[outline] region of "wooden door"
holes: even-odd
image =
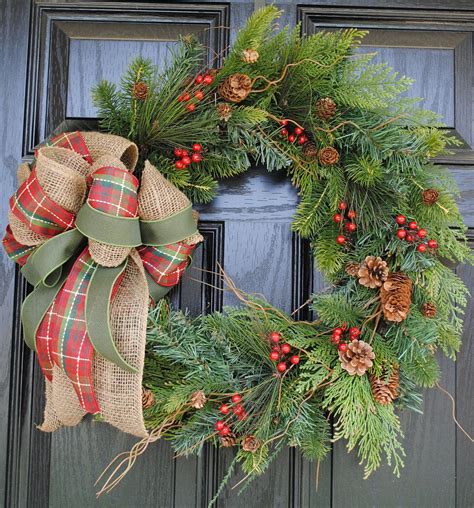
[[[96,114],[90,99],[90,88],[102,78],[116,81],[134,56],[142,54],[162,65],[179,34],[195,32],[212,52],[222,53],[253,9],[264,1],[146,3],[84,0],[3,0],[0,4],[1,42],[0,97],[2,181],[0,206],[1,228],[6,225],[7,199],[15,189],[15,172],[18,161],[31,159],[33,147],[55,129],[93,127]],[[96,502],[93,483],[105,465],[117,453],[128,449],[136,440],[92,420],[49,436],[36,430],[44,403],[42,381],[35,359],[22,343],[18,310],[27,287],[2,252],[1,256],[0,425],[0,485],[5,507],[83,507],[90,506],[183,508],[207,505],[230,463],[231,453],[207,449],[200,458],[175,460],[168,443],[155,444],[114,492]],[[474,166],[472,108],[474,10],[469,0],[321,0],[303,5],[295,1],[275,2],[284,9],[283,24],[301,21],[304,32],[352,26],[371,29],[361,51],[380,50],[379,58],[391,62],[397,69],[417,79],[413,94],[425,97],[425,105],[443,114],[448,127],[464,141],[464,147],[438,163],[449,165],[462,190],[461,210],[468,225],[474,229]],[[295,450],[285,449],[267,473],[252,483],[241,496],[226,489],[218,505],[224,507],[453,507],[466,508],[474,505],[474,455],[472,445],[454,424],[450,399],[435,389],[425,395],[425,415],[403,414],[407,453],[406,466],[399,481],[384,467],[365,482],[354,455],[347,455],[343,443],[337,443],[330,457],[320,466],[318,487],[316,466],[305,462]],[[201,208],[201,230],[207,239],[196,255],[194,266],[212,270],[218,261],[242,289],[262,293],[274,304],[288,310],[296,308],[325,284],[313,269],[307,244],[291,234],[289,225],[298,197],[283,175],[269,174],[257,167],[248,174],[222,183],[220,195],[210,206]],[[456,365],[443,360],[442,385],[456,397],[456,418],[473,434],[474,418],[471,395],[474,389],[472,329],[473,308],[467,310],[463,350]],[[196,268],[173,294],[174,302],[195,312],[216,310],[232,301],[219,291],[190,280],[204,276]],[[459,266],[459,273],[474,292],[474,269]],[[220,283],[210,277],[207,282]]]

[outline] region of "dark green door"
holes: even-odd
[[[0,3],[1,45],[0,97],[2,182],[1,227],[6,225],[7,198],[14,192],[16,165],[31,158],[34,145],[54,130],[94,125],[95,113],[90,96],[90,88],[102,78],[117,81],[132,57],[141,54],[162,65],[179,34],[196,33],[213,54],[223,54],[239,27],[262,1],[196,2],[131,2],[67,0],[4,0]],[[92,420],[49,436],[36,430],[43,406],[43,386],[34,357],[22,345],[18,309],[26,289],[11,263],[1,253],[0,346],[0,486],[5,506],[71,508],[91,506],[181,508],[207,506],[230,462],[231,454],[207,450],[199,459],[175,460],[167,443],[154,444],[117,489],[97,502],[93,482],[114,455],[129,448],[135,440]],[[438,163],[449,165],[462,190],[461,210],[468,225],[474,229],[474,166],[472,110],[474,8],[469,0],[321,0],[304,4],[291,0],[275,3],[284,9],[283,24],[301,21],[304,32],[353,26],[371,29],[361,51],[379,51],[379,57],[417,80],[412,94],[425,97],[424,105],[443,114],[447,124],[465,143],[464,148]],[[337,443],[330,458],[318,467],[306,463],[292,448],[284,451],[266,474],[254,482],[240,497],[228,488],[221,497],[219,507],[361,507],[466,508],[474,505],[474,456],[472,444],[454,425],[451,400],[444,394],[433,390],[425,397],[425,416],[403,415],[407,451],[406,466],[399,481],[385,467],[364,482],[355,457],[346,453],[343,443]],[[268,174],[260,167],[249,173],[222,185],[220,196],[212,205],[201,209],[201,229],[207,240],[196,256],[194,267],[213,270],[219,261],[236,283],[246,291],[263,293],[272,303],[288,310],[294,309],[325,284],[311,266],[308,246],[292,235],[289,226],[297,197],[285,178]],[[442,385],[456,397],[456,418],[473,434],[474,418],[471,395],[474,389],[472,325],[472,305],[467,312],[463,351],[456,365],[444,360]],[[221,293],[189,280],[202,276],[196,269],[173,294],[174,302],[195,312],[218,309],[229,302]],[[459,267],[458,272],[474,291],[474,269]]]

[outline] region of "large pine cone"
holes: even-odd
[[[400,322],[406,319],[409,312],[412,299],[412,281],[408,276],[401,272],[389,274],[381,289],[380,294],[383,312],[384,316],[387,321]]]
[[[341,363],[341,367],[348,372],[349,375],[357,375],[361,376],[365,373],[367,369],[371,368],[373,364],[372,360],[376,357],[370,345],[361,340],[355,340],[347,345],[346,352],[339,351],[339,358]]]
[[[387,380],[386,376],[378,377],[373,374],[369,375],[370,382],[373,396],[376,401],[383,405],[387,405],[393,402],[399,395],[399,372],[397,368],[393,368],[391,374]]]
[[[217,91],[222,98],[230,102],[239,103],[246,99],[251,90],[252,84],[252,79],[246,74],[237,73],[227,77],[218,87]]]
[[[427,302],[422,305],[422,309],[421,309],[424,316],[428,318],[432,318],[436,317],[437,312],[437,308],[435,304],[430,302]]]
[[[389,272],[386,261],[383,260],[379,257],[371,256],[367,256],[361,265],[358,271],[359,283],[364,286],[373,289],[377,287],[381,287],[384,281],[387,279]]]
[[[438,201],[440,193],[435,189],[429,188],[431,189],[427,189],[423,190],[422,195],[423,202],[427,205],[430,206],[434,204]]]
[[[336,104],[331,98],[327,97],[318,100],[316,104],[316,111],[318,117],[324,120],[328,120],[333,117],[336,111]]]
[[[318,155],[320,164],[325,165],[332,165],[336,164],[339,160],[339,152],[333,147],[325,147],[320,150],[319,151]]]

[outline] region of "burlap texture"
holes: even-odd
[[[133,172],[138,160],[138,148],[134,143],[124,138],[115,135],[96,132],[80,132],[87,146],[92,159],[94,161],[105,155],[112,156],[121,160],[125,165],[127,169]]]
[[[48,240],[48,237],[38,234],[30,230],[28,226],[21,221],[9,210],[8,213],[8,218],[12,233],[16,241],[24,245],[32,246],[33,245],[38,245]]]
[[[141,219],[146,220],[158,220],[172,215],[182,210],[191,204],[188,198],[165,178],[161,174],[149,161],[145,161],[145,166],[142,173],[141,184],[138,196],[139,200],[138,209],[138,213]],[[204,240],[198,231],[197,233],[183,240],[183,242],[189,245],[194,245]]]
[[[30,176],[31,172],[29,164],[25,162],[18,166],[17,171],[17,177],[18,185],[22,185],[28,178]]]
[[[93,260],[102,265],[108,267],[114,267],[120,265],[130,253],[131,249],[127,248],[114,246],[90,239],[89,242],[89,250]],[[126,170],[126,166],[122,163],[118,157],[109,154],[100,156],[91,167],[90,174],[92,174],[98,169],[105,166],[111,166]]]
[[[137,370],[136,374],[127,372],[98,355],[94,354],[92,367],[94,390],[101,409],[101,415],[105,421],[122,431],[140,437],[147,437],[142,410],[142,382],[146,337],[146,328],[148,305],[148,289],[142,264],[137,252],[133,249],[122,280],[111,306],[110,322],[115,344],[122,357]],[[39,428],[44,431],[51,432],[63,426],[77,425],[86,413],[81,407],[71,382],[56,365],[53,370],[53,382],[46,382],[46,404],[43,423]]]

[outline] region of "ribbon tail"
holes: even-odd
[[[156,283],[152,276],[151,276],[147,270],[145,270],[145,274],[148,286],[149,294],[152,299],[155,303],[168,294],[174,286],[168,286],[168,287],[160,285]]]
[[[127,260],[117,267],[107,268],[100,266],[97,267],[90,281],[86,298],[86,312],[87,332],[90,340],[96,352],[125,371],[136,373],[137,369],[130,365],[120,354],[116,347],[112,334],[110,326],[110,305],[113,288],[123,273],[127,265]]]

